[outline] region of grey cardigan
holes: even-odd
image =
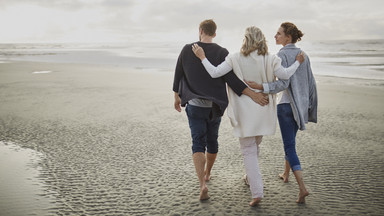
[[[279,80],[268,84],[269,89],[269,93],[277,93],[286,89],[291,101],[290,103],[293,111],[294,118],[300,130],[305,130],[305,124],[309,122],[317,123],[317,111],[318,101],[316,83],[310,65],[310,60],[306,54],[305,60],[299,67],[289,80]],[[277,55],[281,58],[283,67],[287,67],[291,65],[295,62],[297,54],[302,51],[293,44],[288,44],[281,49]]]

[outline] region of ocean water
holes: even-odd
[[[70,44],[34,44],[0,44],[0,63],[6,63],[10,61],[34,61],[49,62],[72,63],[106,64],[121,65],[143,70],[155,70],[163,72],[173,72],[177,59],[179,53],[184,44],[180,43],[148,43],[144,44],[130,43],[124,43]],[[371,79],[384,80],[384,40],[342,40],[338,41],[308,41],[298,42],[297,46],[301,47],[307,54],[310,58],[313,72],[316,75],[343,77],[365,79]],[[270,45],[271,53],[276,53],[280,47],[274,45]]]
[[[327,41],[305,42],[299,42],[298,44],[310,57],[312,67],[314,74],[321,75],[344,77],[368,79],[375,79],[384,80],[384,40],[350,40],[344,41]]]

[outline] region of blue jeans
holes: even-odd
[[[218,152],[218,133],[221,120],[221,117],[211,120],[210,118],[211,108],[200,107],[187,104],[186,111],[188,118],[191,132],[192,140],[192,153],[201,152],[205,153],[206,152],[214,154]]]
[[[295,140],[298,129],[298,127],[293,115],[292,109],[290,104],[286,103],[284,104],[279,104],[277,107],[277,112],[280,128],[281,133],[284,145],[285,157],[285,158],[289,163],[291,167],[292,171],[301,170],[301,167],[300,162],[295,149],[296,144]]]

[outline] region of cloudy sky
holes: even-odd
[[[384,39],[384,0],[253,0],[94,0],[0,0],[0,43],[31,42],[123,42],[131,41],[144,42],[178,42],[182,43],[197,40],[198,24],[204,19],[213,18],[218,25],[216,42],[227,43],[234,41],[241,43],[244,30],[247,26],[255,25],[261,28],[271,42],[280,23],[287,21],[294,22],[305,34],[305,40],[356,39]]]

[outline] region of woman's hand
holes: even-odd
[[[253,81],[248,81],[244,80],[249,87],[254,89],[263,90],[264,90],[263,85],[261,84],[259,84]]]
[[[300,65],[305,59],[304,52],[301,52],[296,56],[296,60],[299,61]]]
[[[193,44],[192,46],[192,50],[194,53],[201,61],[206,58],[204,50],[197,44]]]

